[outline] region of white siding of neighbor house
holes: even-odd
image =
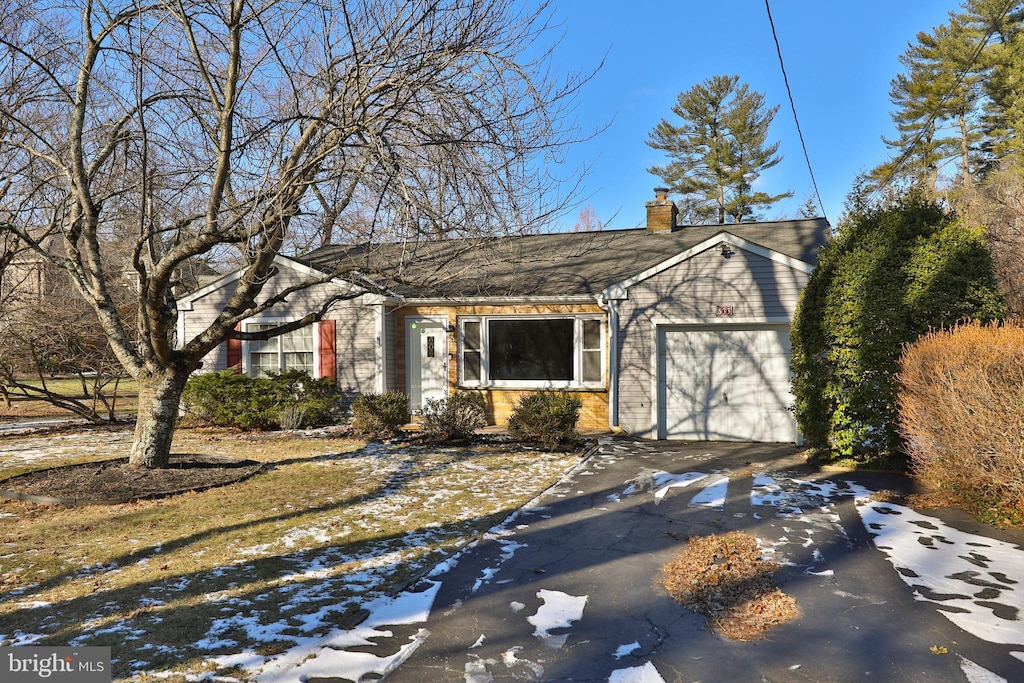
[[[652,355],[655,351],[655,324],[730,323],[788,320],[793,317],[799,292],[807,281],[807,273],[739,248],[730,258],[723,257],[720,249],[715,246],[631,287],[628,291],[628,299],[619,302],[619,425],[628,432],[642,437],[657,438],[652,406],[657,379]],[[732,307],[731,318],[717,315],[718,307]]]
[[[344,392],[361,393],[376,391],[376,323],[375,306],[368,303],[362,295],[353,299],[339,301],[332,305],[325,318],[335,320],[336,377],[339,386]],[[296,319],[319,309],[326,298],[347,291],[342,284],[327,283],[292,293],[286,302],[278,304],[251,320],[287,321]],[[215,289],[193,302],[192,310],[182,311],[184,337],[186,341],[198,334],[215,318],[232,293],[235,283],[229,282],[223,287]],[[283,266],[269,285],[263,289],[262,300],[284,287],[304,282],[304,274]],[[224,370],[227,366],[226,346],[221,344],[204,359],[203,371]]]

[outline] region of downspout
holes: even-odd
[[[616,300],[605,298],[603,293],[597,296],[597,303],[608,315],[609,343],[608,383],[609,399],[609,410],[608,417],[610,430],[614,433],[618,433],[622,431],[619,425],[619,406],[618,393],[619,371],[618,335],[619,331],[619,319]]]

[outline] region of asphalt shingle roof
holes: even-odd
[[[816,264],[818,251],[829,237],[829,225],[823,218],[771,222],[685,226],[670,233],[653,233],[644,229],[529,235],[392,244],[373,247],[343,245],[322,247],[296,260],[326,272],[358,271],[389,290],[406,297],[553,296],[595,295],[612,285],[628,279],[724,231],[748,241],[811,264]]]

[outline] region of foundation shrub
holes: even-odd
[[[408,399],[404,393],[396,391],[390,391],[379,394],[364,394],[356,399],[352,404],[352,430],[370,438],[388,438],[397,434],[401,427],[408,422]]]
[[[466,392],[459,392],[442,399],[430,399],[426,401],[421,415],[423,435],[430,439],[442,441],[464,441],[470,439],[478,429],[486,425],[486,405],[482,396],[476,393]]]
[[[256,378],[236,373],[233,369],[203,374],[189,379],[182,397],[182,410],[192,422],[217,426],[259,430],[285,428],[289,429],[330,424],[336,419],[340,406],[340,393],[331,378],[314,379],[304,372],[292,371]]]
[[[964,323],[949,329],[928,334],[907,346],[900,363],[898,403],[902,433],[906,441],[913,471],[921,479],[955,493],[964,501],[996,501],[1009,508],[1024,509],[1024,325],[1018,322],[999,324]]]
[[[522,396],[514,408],[508,422],[509,433],[517,440],[538,442],[548,447],[572,447],[578,445],[581,439],[576,427],[583,401],[566,391],[540,391]]]

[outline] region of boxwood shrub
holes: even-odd
[[[379,394],[375,393],[363,394],[352,403],[352,429],[357,433],[372,438],[378,439],[389,438],[397,434],[401,427],[408,422],[409,417],[408,408],[408,399],[404,393],[396,391],[389,391]]]
[[[582,403],[579,398],[565,391],[540,391],[523,395],[517,403],[508,422],[508,429],[513,438],[523,441],[539,442],[547,447],[576,447],[582,439],[576,428]]]
[[[337,418],[341,408],[341,394],[331,378],[312,379],[306,372],[293,370],[258,378],[254,378],[229,370],[200,374],[189,379],[182,396],[182,410],[189,418],[202,424],[250,429],[297,428],[332,424]]]
[[[485,401],[480,394],[472,392],[456,392],[442,399],[430,399],[426,401],[422,413],[422,427],[425,438],[442,441],[464,441],[472,438],[476,431],[487,424]]]

